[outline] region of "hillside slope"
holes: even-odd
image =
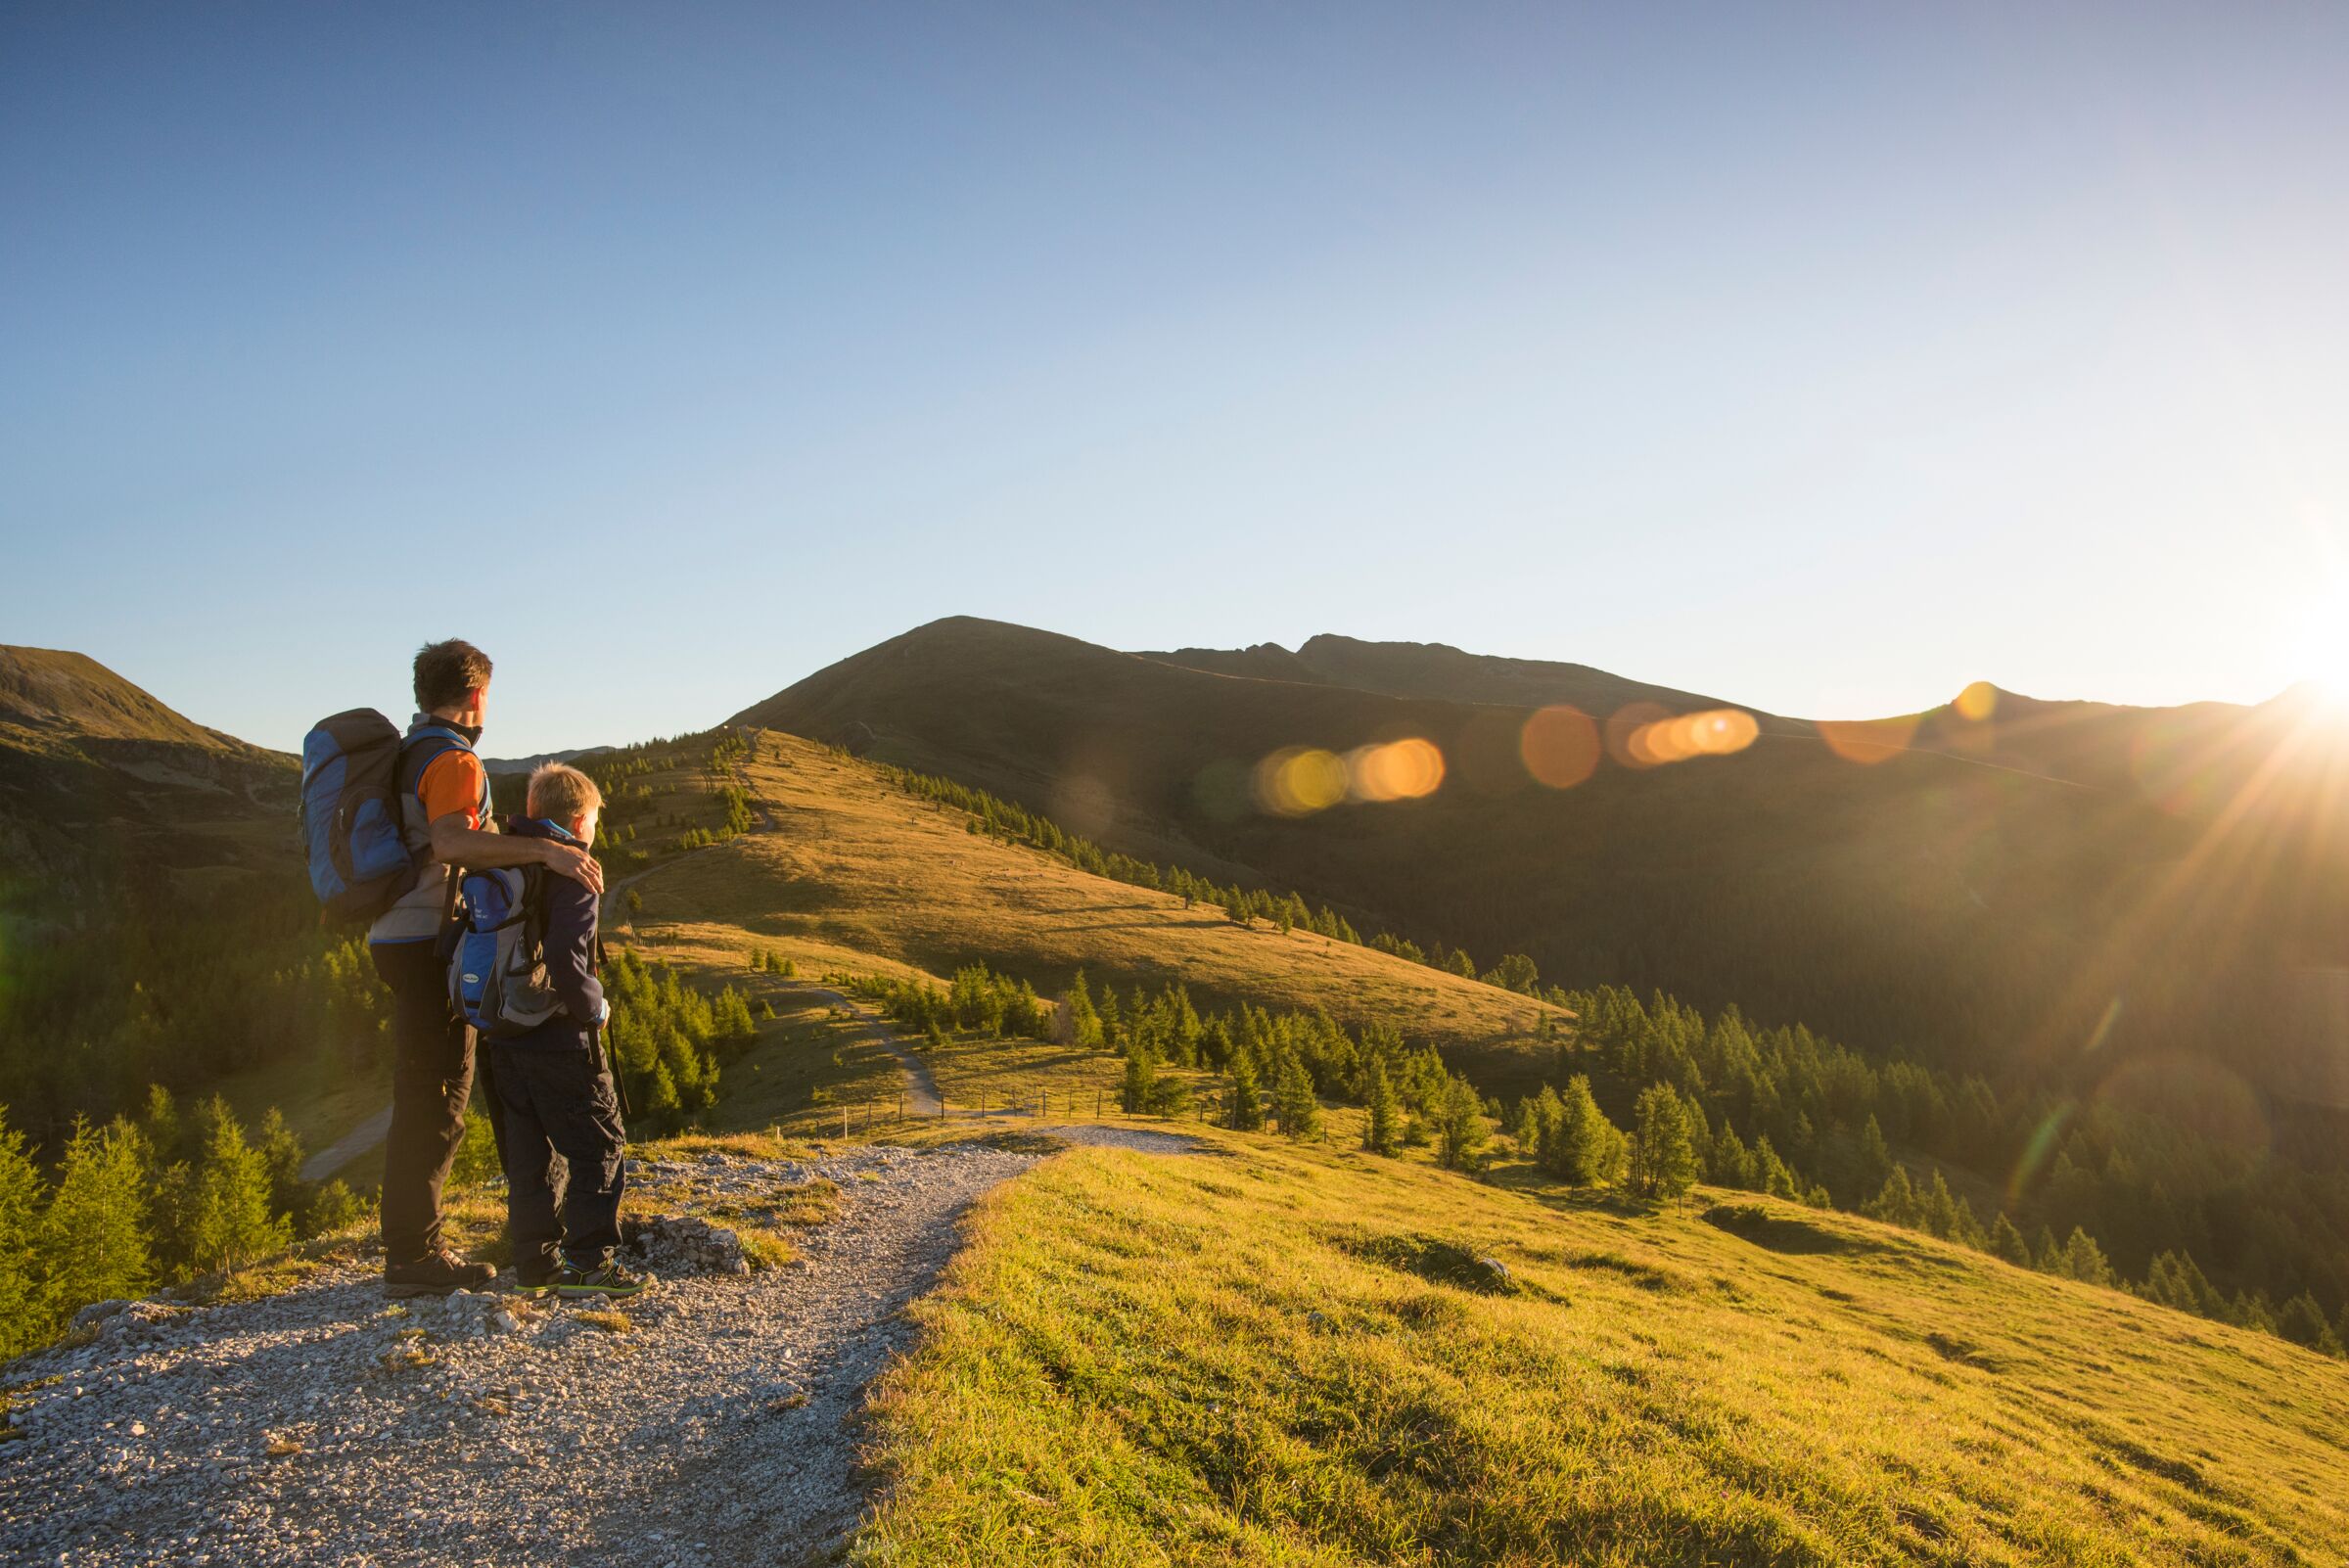
[[[47,1144],[80,1112],[104,1118],[140,1102],[152,1082],[192,1089],[310,1048],[305,1010],[290,996],[325,945],[293,838],[299,776],[296,759],[244,743],[187,718],[100,664],[76,653],[0,647],[0,1103],[11,1126]]]
[[[1504,950],[1528,951],[1553,981],[1656,986],[1885,1047],[1918,1045],[1959,1064],[2067,1082],[2091,1038],[2104,1047],[2096,1067],[2134,1050],[2196,1052],[2287,1096],[2349,1105],[2349,1065],[2309,1004],[2311,974],[2338,961],[2326,934],[2349,928],[2349,834],[2326,835],[2325,807],[2248,797],[2197,734],[2165,755],[2168,774],[2203,782],[2207,810],[2176,808],[2173,793],[2122,788],[1954,751],[1899,745],[1916,726],[1835,738],[1768,729],[1742,754],[1647,768],[1605,761],[1572,789],[1537,785],[1518,753],[1524,709],[1387,695],[1347,685],[1206,672],[1024,628],[964,619],[920,627],[814,674],[737,716],[829,741],[853,737],[879,757],[987,787],[1120,848],[1154,857],[1220,860],[1378,916],[1404,933],[1466,945],[1486,963]],[[1250,768],[1281,747],[1351,748],[1409,734],[1440,746],[1449,771],[1433,799],[1280,817],[1258,809],[1245,788]],[[2230,730],[2227,761],[2257,751]]]
[[[880,1461],[891,1488],[856,1560],[903,1563],[1474,1562],[1700,1565],[2328,1563],[2349,1545],[2349,1513],[2336,1479],[2349,1429],[2349,1367],[2291,1348],[1860,1221],[1762,1202],[1653,1213],[1589,1205],[1553,1189],[1498,1190],[1422,1167],[1217,1135],[1218,1159],[1160,1161],[1090,1151],[1052,1161],[987,1199],[941,1295],[916,1307],[923,1347],[882,1386]]]
[[[202,872],[284,860],[297,781],[295,761],[197,724],[96,662],[76,653],[0,645],[0,869],[82,891],[96,900],[135,863]]]
[[[1562,1009],[1369,949],[1307,933],[1237,927],[1213,905],[1185,908],[1177,896],[1099,879],[1040,852],[968,833],[964,816],[897,788],[876,767],[790,735],[767,731],[738,768],[764,820],[756,831],[714,853],[695,853],[667,863],[632,887],[642,907],[630,920],[631,934],[654,951],[707,967],[737,966],[749,945],[767,947],[810,973],[836,968],[945,976],[974,961],[1031,980],[1048,994],[1082,967],[1097,986],[1184,984],[1201,1004],[1325,1008],[1342,1022],[1392,1021],[1413,1041],[1434,1042],[1502,1084],[1529,1078],[1537,1015],[1566,1016]]]

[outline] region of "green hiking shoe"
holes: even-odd
[[[582,1269],[575,1265],[567,1265],[551,1283],[555,1294],[566,1299],[626,1299],[642,1293],[653,1280],[650,1276],[638,1277],[614,1262],[607,1261],[591,1269]]]

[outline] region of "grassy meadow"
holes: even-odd
[[[890,1563],[2266,1564],[2337,1562],[2349,1533],[2342,1465],[2349,1435],[2349,1368],[2278,1342],[2039,1274],[1866,1221],[1716,1192],[1658,1213],[1490,1186],[1415,1164],[1210,1132],[1208,1154],[1180,1159],[1085,1148],[1056,1158],[984,1201],[942,1292],[915,1306],[923,1342],[878,1390],[871,1455],[888,1488],[854,1559]]]

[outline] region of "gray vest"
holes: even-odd
[[[423,771],[448,751],[471,751],[471,746],[445,722],[418,713],[411,721],[402,749],[398,776],[402,839],[420,871],[416,886],[397,899],[369,927],[369,944],[402,944],[434,940],[440,934],[453,868],[431,857],[431,821],[421,794]],[[488,777],[484,769],[475,819],[483,830],[494,831]]]

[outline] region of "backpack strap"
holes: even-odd
[[[522,916],[526,919],[525,941],[534,962],[543,961],[548,917],[547,913],[544,881],[546,869],[538,864],[523,867]]]

